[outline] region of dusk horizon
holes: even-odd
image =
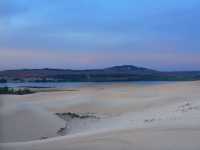
[[[46,66],[42,67],[37,67],[39,68],[35,67],[36,68],[32,67],[33,68],[29,67],[16,68],[4,69],[0,70],[0,71],[17,70],[37,70],[50,69],[55,70],[53,69],[57,70],[55,69],[62,70],[81,70],[79,71],[84,70],[98,70],[110,68],[114,67],[118,67],[131,66],[141,68],[151,69],[156,71],[167,72],[182,72],[187,71],[185,72],[195,71],[199,72],[200,70],[196,69],[197,70],[193,69],[187,69],[189,70],[180,69],[159,69],[159,68],[157,69],[149,67],[139,65],[129,64],[115,64],[117,65],[112,65],[97,67],[70,67],[72,68],[68,67],[44,67]]]
[[[136,3],[130,0],[120,1],[90,0],[84,1],[80,0],[76,2],[70,0],[64,1],[50,1],[46,0],[42,1],[36,0],[32,1],[22,0],[1,0],[0,5],[0,70],[31,68],[46,68],[79,69],[88,69],[103,68],[112,66],[125,64],[139,66],[164,71],[200,70],[200,50],[199,39],[200,31],[199,26],[200,22],[198,18],[200,14],[199,8],[200,2],[196,0],[187,1],[177,0],[162,1],[157,0],[152,3],[146,0],[141,1]]]

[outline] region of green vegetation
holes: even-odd
[[[89,113],[83,114],[76,113],[70,112],[66,112],[68,113],[56,113],[56,115],[62,119],[64,119],[65,121],[66,117],[70,117],[72,119],[76,118],[83,119],[91,118],[98,119],[98,117],[92,114],[87,114]]]
[[[26,88],[22,89],[17,89],[5,87],[0,87],[0,94],[8,94],[21,95],[30,94],[34,93],[34,91],[30,91],[32,90]]]

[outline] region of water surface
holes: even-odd
[[[160,84],[167,84],[173,82],[157,81],[134,81],[136,82],[130,81],[132,82],[128,81],[130,82],[33,82],[15,83],[0,83],[0,87],[20,88],[30,87],[31,88],[77,88],[87,86],[92,86],[105,85],[103,86],[114,84],[119,84],[128,83],[132,85],[141,86],[155,85]]]

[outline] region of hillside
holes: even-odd
[[[200,80],[200,71],[193,71],[171,72],[163,72],[146,68],[133,66],[131,65],[124,65],[120,66],[115,66],[107,68],[101,69],[80,70],[60,69],[51,69],[47,68],[43,69],[28,69],[14,70],[10,70],[0,71],[0,78],[2,82],[8,81],[19,81],[23,82],[24,81],[38,82],[59,81],[71,81],[96,82],[117,81],[153,81],[184,80]]]

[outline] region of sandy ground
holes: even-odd
[[[0,112],[1,122],[0,149],[7,150],[81,150],[120,149],[124,150],[128,149],[133,150],[198,150],[200,149],[200,81],[193,82],[176,82],[157,84],[152,84],[146,85],[134,83],[118,83],[102,84],[94,86],[82,87],[73,91],[49,92],[20,96],[4,95],[0,97],[1,107]],[[68,124],[68,133],[64,136],[58,136],[56,132],[65,125],[65,121],[53,114],[60,112],[92,113],[101,118],[97,120],[89,119],[75,119]],[[47,139],[40,139],[43,137],[47,137]]]

